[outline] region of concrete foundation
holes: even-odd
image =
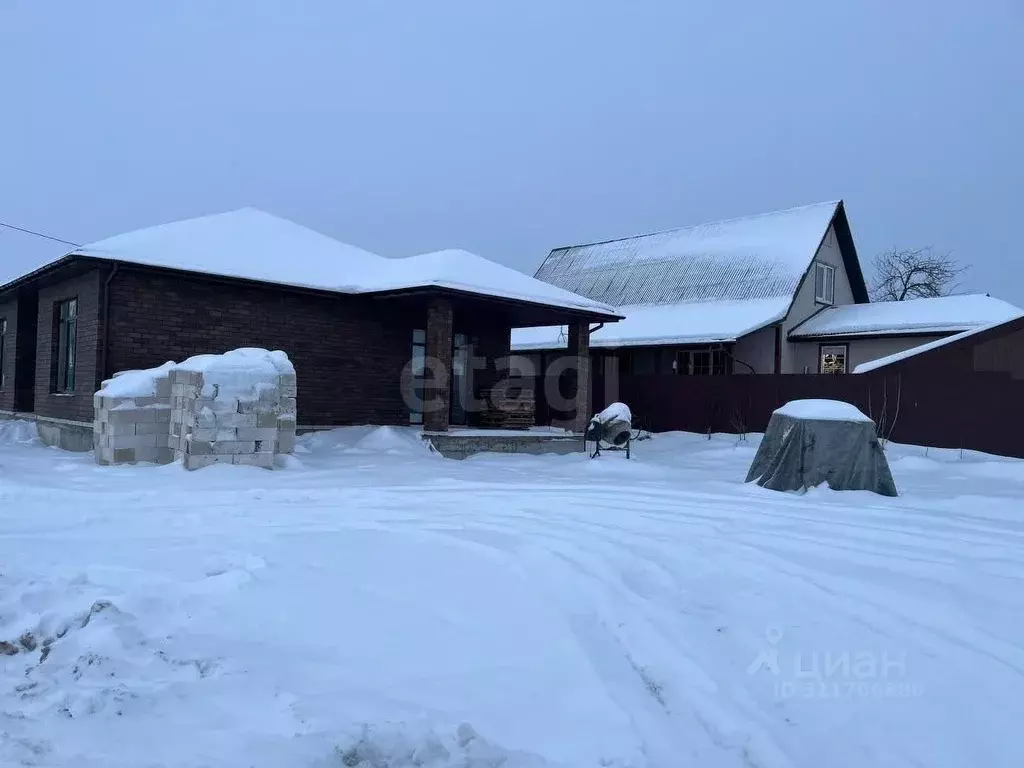
[[[36,418],[36,424],[38,437],[45,445],[58,447],[64,450],[76,452],[87,452],[93,449],[93,431],[91,425],[65,421],[52,421]]]
[[[93,449],[93,426],[87,423],[49,417],[42,417],[30,412],[21,412],[0,410],[0,420],[21,420],[35,422],[37,436],[43,444],[75,452],[87,452]]]
[[[502,430],[488,434],[486,430],[475,430],[447,432],[423,432],[423,439],[430,442],[445,458],[462,459],[484,452],[538,454],[565,454],[581,452],[585,450],[582,436],[570,433],[518,432]]]

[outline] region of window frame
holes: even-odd
[[[422,404],[425,393],[426,330],[424,329],[412,329],[412,349],[410,366],[411,374],[412,395]],[[422,408],[416,410],[410,404],[409,413],[409,425],[420,426],[424,425],[424,416]]]
[[[472,370],[473,340],[466,333],[452,333],[452,344],[451,367],[449,375],[449,425],[454,426],[468,426],[469,416],[469,407],[473,392]],[[463,368],[460,373],[460,363]]]
[[[815,303],[827,305],[834,305],[835,301],[835,277],[836,269],[833,265],[822,262],[815,262],[814,287],[814,299]],[[820,274],[822,277],[822,290],[819,294],[818,283],[818,278]]]
[[[704,376],[731,375],[729,351],[723,347],[708,346],[710,347],[686,348],[678,349],[675,354],[675,361],[671,372],[677,375]]]
[[[52,346],[54,353],[52,367],[52,393],[67,395],[74,393],[76,384],[78,296],[76,296],[54,302],[54,336]]]
[[[849,370],[849,345],[845,343],[839,344],[823,344],[819,344],[818,367],[818,373],[824,375],[836,375],[847,374]],[[842,354],[843,366],[841,371],[830,371],[826,372],[824,369],[824,362],[826,354],[826,350],[841,350]]]

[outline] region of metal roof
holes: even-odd
[[[763,299],[794,295],[836,213],[841,210],[841,200],[604,242],[553,249],[534,276],[566,290],[612,306],[674,304],[684,302]]]

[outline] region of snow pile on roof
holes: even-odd
[[[842,401],[822,399],[802,399],[788,402],[773,412],[794,418],[814,420],[867,421],[873,421],[852,404]]]
[[[612,314],[609,306],[577,295],[465,251],[451,250],[391,260],[339,241],[298,224],[249,207],[234,211],[160,225],[115,236],[83,247],[73,253],[125,262],[323,290],[351,293],[375,292],[432,286],[553,306]]]
[[[783,319],[788,311],[791,299],[787,297],[741,301],[695,302],[672,305],[618,307],[615,311],[626,316],[624,320],[607,325],[591,334],[590,346],[608,348],[662,344],[688,344],[730,342]],[[512,349],[518,351],[565,348],[567,344],[567,333],[564,327],[549,326],[545,327],[512,329]]]
[[[536,273],[536,277],[570,291],[616,306],[677,303],[681,301],[737,300],[792,296],[814,257],[840,204],[836,201],[593,244],[562,248],[552,251]]]
[[[1024,310],[1006,302],[983,294],[969,294],[953,296],[838,306],[826,309],[801,324],[789,335],[793,338],[824,336],[850,336],[892,333],[940,333],[957,332],[1005,321],[1024,315]]]
[[[300,225],[253,208],[243,208],[238,210],[169,223],[125,233],[84,246],[73,253],[141,264],[318,289],[335,290],[345,284],[354,269],[386,268],[388,259],[344,243]]]
[[[382,270],[377,266],[354,273],[357,281],[350,289],[357,292],[377,292],[399,290],[415,287],[430,286],[538,303],[615,314],[612,307],[570,292],[464,250],[450,249],[399,259],[387,260],[388,269]]]

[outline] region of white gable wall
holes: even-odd
[[[814,298],[815,280],[815,263],[825,263],[835,268],[834,303],[838,305],[855,303],[849,279],[833,227],[830,226],[815,256],[814,261],[798,290],[791,308],[782,325],[783,337],[781,360],[783,373],[817,372],[817,344],[812,345],[790,342],[786,339],[789,332],[800,323],[826,306],[816,302]]]

